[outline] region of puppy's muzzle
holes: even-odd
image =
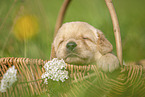
[[[71,51],[73,51],[77,45],[75,42],[68,42],[66,46],[67,49]]]

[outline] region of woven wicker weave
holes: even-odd
[[[144,92],[145,90],[144,73],[142,70],[142,66],[140,65],[131,65],[123,67],[120,69],[112,73],[105,73],[98,69],[96,65],[81,66],[71,65],[67,64],[67,69],[69,72],[69,76],[70,76],[69,80],[64,83],[62,88],[64,89],[64,91],[54,91],[52,92],[53,96],[60,96],[75,97],[73,96],[82,97],[88,97],[89,95],[95,97],[101,97],[105,95],[105,96],[110,97],[130,97],[130,96],[134,97],[138,96],[141,97],[145,97],[145,93]],[[15,66],[18,71],[18,81],[13,87],[13,88],[8,89],[6,93],[1,93],[2,97],[10,97],[8,96],[14,97],[18,97],[28,95],[39,95],[44,93],[49,95],[49,91],[51,94],[51,89],[49,89],[47,85],[43,84],[42,85],[42,81],[41,76],[44,71],[43,66],[46,61],[44,61],[40,59],[18,58],[0,58],[0,63],[1,67],[0,69],[1,77],[2,79],[2,75],[6,72],[7,68],[13,66],[11,65],[15,65]],[[65,86],[64,84],[68,83]],[[59,86],[60,84],[56,85]]]

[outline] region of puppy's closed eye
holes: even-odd
[[[63,38],[61,41],[60,39],[59,45],[63,42],[64,42]]]
[[[86,41],[91,41],[92,43],[92,39],[88,37],[84,36],[81,38]]]
[[[84,39],[90,39],[87,37],[81,37]]]
[[[62,39],[59,39],[58,41],[58,45],[62,44],[64,41],[63,37]]]
[[[84,40],[91,40],[89,38],[83,37]]]

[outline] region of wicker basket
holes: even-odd
[[[112,73],[106,73],[98,69],[96,65],[80,66],[67,64],[67,70],[69,71],[69,75],[70,77],[66,82],[62,83],[63,82],[58,82],[50,81],[51,85],[48,83],[50,85],[46,85],[42,83],[43,81],[41,78],[42,73],[44,73],[43,65],[47,60],[45,61],[41,59],[18,58],[17,58],[0,58],[0,63],[1,67],[0,70],[1,74],[1,78],[2,80],[2,76],[6,71],[7,69],[13,65],[15,65],[15,66],[18,71],[18,81],[11,88],[6,91],[8,92],[0,93],[3,97],[19,97],[28,95],[29,96],[34,96],[38,95],[43,94],[50,96],[60,96],[75,97],[73,96],[82,97],[88,97],[89,95],[95,97],[107,96],[112,97],[126,97],[131,96],[135,97],[137,96],[141,97],[145,97],[145,92],[144,94],[145,89],[144,84],[145,86],[144,77],[144,73],[141,65],[132,65],[121,67],[121,69],[117,70]]]

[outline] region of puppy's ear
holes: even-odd
[[[51,51],[50,60],[53,60],[51,59],[56,58],[56,54],[55,49],[53,43],[51,47]]]
[[[104,55],[105,54],[111,52],[112,52],[113,48],[112,44],[108,41],[100,30],[97,31],[98,37],[97,43],[99,50],[99,52]]]

